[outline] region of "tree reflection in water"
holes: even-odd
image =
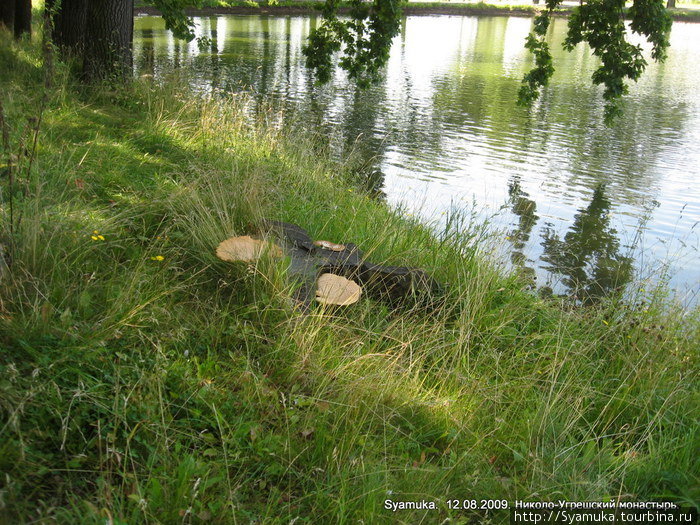
[[[536,214],[536,205],[535,201],[529,198],[529,194],[522,190],[519,177],[514,177],[508,184],[509,203],[511,204],[513,213],[519,217],[517,228],[509,232],[509,238],[513,246],[513,250],[511,254],[511,262],[522,267],[527,260],[523,250],[530,237],[531,232],[539,218]]]
[[[610,202],[605,195],[605,185],[601,184],[595,188],[591,203],[574,216],[574,223],[562,241],[549,227],[545,232],[543,244],[544,250],[543,260],[550,265],[545,269],[563,276],[562,282],[567,288],[569,293],[584,304],[592,304],[611,293],[620,291],[631,280],[633,258],[620,254],[620,243],[617,237],[617,231],[611,227],[609,214]]]

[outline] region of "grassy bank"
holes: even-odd
[[[517,277],[499,274],[486,255],[491,241],[479,230],[458,234],[459,215],[438,234],[354,189],[344,167],[327,160],[310,136],[281,129],[273,112],[246,118],[246,98],[199,100],[174,85],[139,81],[129,88],[88,93],[68,82],[64,67],[58,64],[47,94],[41,87],[46,79],[36,48],[10,42],[5,34],[0,45],[0,89],[16,170],[2,178],[1,239],[7,262],[0,277],[0,522],[128,523],[398,523],[484,522],[479,512],[448,508],[452,499],[560,500],[670,500],[688,505],[698,499],[697,349],[700,345],[698,311],[681,311],[665,300],[664,289],[648,291],[636,306],[613,299],[583,310],[531,294]],[[270,261],[248,266],[219,262],[213,251],[228,236],[248,233],[265,216],[303,225],[315,238],[355,242],[375,262],[420,266],[449,288],[441,304],[432,311],[408,303],[396,309],[367,298],[344,310],[315,309],[306,317],[289,306],[290,285],[283,264]],[[435,501],[438,510],[386,511],[385,501]]]

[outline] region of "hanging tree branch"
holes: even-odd
[[[348,72],[350,78],[356,80],[361,87],[367,87],[370,83],[378,80],[382,69],[387,63],[392,40],[399,34],[401,17],[400,0],[374,0],[370,2],[359,0],[351,0],[350,20],[341,20],[337,18],[338,0],[327,0],[322,11],[324,19],[320,26],[311,32],[308,43],[303,50],[308,67],[316,71],[319,82],[324,83],[330,80],[333,68],[332,57],[337,52],[343,50],[339,63],[340,67]]]
[[[604,120],[608,126],[621,114],[621,97],[628,93],[627,80],[637,80],[646,68],[647,62],[643,56],[641,47],[630,43],[626,37],[627,30],[624,18],[624,0],[594,0],[574,9],[568,20],[568,32],[563,44],[564,50],[571,51],[581,42],[588,43],[594,55],[601,59],[601,64],[592,75],[592,82],[597,85],[604,85],[603,97],[605,101]],[[531,51],[535,58],[535,67],[524,76],[518,97],[518,104],[529,107],[538,97],[542,88],[547,85],[554,71],[551,53],[545,37],[553,11],[561,4],[561,0],[547,0],[547,9],[536,17],[533,31],[528,35],[525,47]],[[657,61],[664,61],[669,43],[669,35],[672,22],[662,0],[636,0],[628,13],[631,19],[630,30],[643,36],[652,44],[652,58]]]
[[[401,15],[400,0],[352,0],[349,20],[340,20],[337,15],[340,0],[327,0],[322,11],[324,19],[320,26],[312,31],[304,51],[307,66],[315,71],[318,81],[323,84],[330,80],[334,67],[333,57],[337,52],[341,53],[338,65],[363,87],[379,79],[382,67],[386,65],[392,40],[399,33]],[[592,77],[593,83],[604,85],[605,121],[609,125],[621,112],[621,97],[628,92],[627,80],[638,80],[647,65],[640,46],[632,44],[626,40],[624,0],[593,0],[574,9],[568,20],[569,29],[563,46],[569,52],[580,42],[587,42],[595,55],[602,61]],[[555,70],[547,35],[552,15],[563,0],[547,0],[545,10],[535,17],[533,30],[526,39],[525,46],[534,56],[535,66],[524,76],[518,96],[518,104],[530,107],[539,96],[543,87],[547,85]],[[671,19],[664,6],[664,0],[635,0],[627,15],[631,20],[629,27],[633,32],[644,36],[652,45],[652,58],[660,62],[665,58],[671,24]]]

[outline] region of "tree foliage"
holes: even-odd
[[[171,30],[176,37],[189,41],[195,39],[194,27],[194,23],[191,17],[186,16],[185,9],[189,7],[201,7],[202,0],[147,0],[146,3],[156,7],[161,13],[166,25],[167,29]]]
[[[387,62],[392,41],[399,32],[401,16],[400,0],[375,0],[368,2],[361,0],[352,0],[348,20],[340,20],[337,15],[339,0],[327,0],[324,6],[323,13],[324,20],[319,27],[311,32],[308,43],[303,50],[307,62],[307,66],[315,70],[320,82],[326,82],[330,79],[333,69],[333,54],[343,49],[339,64],[355,80],[363,87],[379,78],[381,69]]]
[[[171,30],[176,38],[182,39],[188,42],[194,40],[196,36],[194,30],[195,24],[192,18],[186,15],[185,9],[190,8],[201,8],[204,4],[204,0],[145,0],[145,3],[153,6],[159,10],[165,22],[166,29]],[[197,40],[200,47],[209,45],[210,41],[208,37],[198,37]]]
[[[622,96],[628,93],[627,80],[638,80],[647,65],[641,46],[630,43],[627,39],[624,0],[593,0],[574,9],[568,20],[568,32],[563,44],[564,49],[571,51],[581,42],[587,42],[594,55],[600,59],[600,65],[592,75],[593,84],[605,86],[603,94],[605,101],[604,119],[607,125],[622,113],[620,105]],[[533,31],[527,37],[526,46],[535,56],[535,67],[524,76],[518,98],[519,105],[529,106],[538,98],[541,88],[547,85],[554,71],[551,53],[546,38],[552,14],[563,0],[547,0],[546,9],[535,18]],[[652,59],[659,61],[664,61],[669,43],[669,35],[672,21],[664,6],[663,0],[636,0],[627,13],[631,20],[629,28],[632,32],[644,36],[652,45]]]
[[[629,30],[646,38],[652,45],[652,59],[659,61],[664,60],[669,42],[671,19],[664,6],[664,0],[635,0],[631,8],[625,13],[625,0],[590,0],[573,10],[568,22],[568,32],[563,45],[568,52],[581,42],[586,42],[601,62],[591,77],[595,85],[604,85],[605,121],[610,124],[621,112],[621,97],[628,92],[627,80],[638,80],[647,65],[641,46],[630,43],[627,38],[626,14],[630,19]],[[328,82],[333,74],[335,54],[341,53],[339,64],[360,86],[365,87],[380,77],[382,68],[388,61],[391,43],[400,30],[402,0],[350,0],[349,17],[341,19],[337,16],[341,0],[326,0],[322,11],[323,21],[311,34],[303,50],[307,65],[316,72],[319,83]],[[534,67],[524,76],[518,97],[518,104],[529,106],[537,99],[543,87],[547,85],[555,70],[547,37],[552,16],[563,0],[546,0],[546,8],[535,18],[533,30],[526,39],[525,46],[534,56]],[[168,28],[179,38],[189,41],[195,38],[194,21],[184,13],[187,7],[200,7],[203,0],[145,0],[160,10]],[[48,0],[47,5],[86,6],[86,0]],[[77,46],[78,51],[86,46]]]
[[[319,82],[324,83],[330,79],[333,69],[333,56],[340,51],[339,65],[363,86],[379,77],[380,71],[387,61],[391,42],[398,33],[401,12],[398,0],[352,0],[349,19],[340,20],[337,15],[339,0],[327,0],[323,12],[324,19],[321,25],[311,32],[308,45],[304,49],[307,66],[315,70]],[[592,76],[593,83],[604,85],[605,121],[609,124],[621,113],[620,104],[621,97],[628,92],[626,80],[637,80],[647,65],[640,46],[628,42],[625,20],[625,0],[591,0],[573,10],[568,22],[569,28],[563,47],[570,52],[578,43],[587,42],[601,63]],[[535,66],[524,76],[518,98],[518,104],[529,106],[534,102],[555,71],[547,36],[552,15],[561,4],[563,0],[547,0],[546,9],[535,18],[533,30],[526,39],[525,46],[534,56]],[[671,19],[664,6],[663,0],[636,0],[627,13],[631,20],[629,27],[633,32],[644,36],[653,45],[652,58],[660,61],[665,58],[671,24]]]

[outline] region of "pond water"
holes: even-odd
[[[198,34],[212,38],[207,50],[173,39],[158,17],[138,17],[135,24],[135,73],[161,75],[176,67],[185,70],[193,83],[204,90],[249,91],[262,100],[273,96],[298,111],[311,126],[322,132],[338,155],[353,151],[364,161],[368,187],[388,200],[439,224],[452,208],[467,208],[478,220],[487,219],[503,238],[503,259],[535,277],[537,287],[595,297],[630,281],[666,279],[686,302],[696,303],[700,284],[700,78],[700,25],[676,22],[672,28],[670,55],[664,64],[651,63],[641,81],[630,86],[622,118],[612,129],[603,125],[601,89],[592,85],[589,77],[598,64],[583,45],[570,54],[561,50],[567,21],[556,19],[550,32],[557,72],[541,100],[529,111],[514,105],[521,78],[532,62],[522,45],[533,21],[525,17],[420,16],[404,18],[402,33],[396,38],[383,82],[365,91],[357,90],[340,71],[329,85],[318,87],[305,67],[301,48],[310,30],[320,21],[317,17],[219,16],[196,19]]]

